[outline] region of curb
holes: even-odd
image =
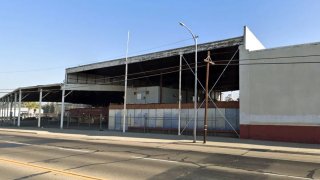
[[[290,150],[286,151],[286,150],[273,149],[274,145],[269,148],[268,149],[268,145],[263,145],[266,147],[260,147],[262,148],[256,147],[249,148],[243,147],[238,147],[223,145],[212,145],[208,144],[190,143],[184,141],[188,141],[188,139],[159,139],[144,137],[118,136],[117,141],[126,141],[124,138],[128,138],[132,139],[128,141],[133,142],[138,142],[143,143],[143,140],[137,141],[139,140],[132,140],[135,139],[147,139],[156,141],[160,141],[158,142],[149,142],[152,143],[173,144],[178,145],[185,145],[195,147],[195,146],[205,148],[226,148],[231,149],[244,150],[256,152],[264,152],[283,153],[295,155],[315,155],[320,156],[320,151],[319,153]],[[44,129],[42,130],[28,130],[20,129],[22,130],[12,129],[0,128],[0,132],[14,132],[19,133],[36,135],[39,134],[47,134],[51,136],[59,136],[63,138],[65,138],[68,136],[74,138],[85,140],[107,140],[111,141],[114,140],[107,137],[111,137],[107,135],[103,135],[95,134],[94,135],[82,134],[66,133],[62,131],[49,132]],[[47,137],[52,139],[55,137]],[[298,149],[304,149],[302,148],[304,147],[300,148]],[[259,145],[261,144],[256,144]]]

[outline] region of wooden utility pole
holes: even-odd
[[[207,114],[208,108],[208,92],[209,94],[208,90],[209,74],[210,68],[210,64],[213,65],[214,63],[211,59],[210,55],[210,51],[208,51],[208,55],[206,59],[204,59],[204,63],[205,62],[207,63],[206,68],[206,82],[205,89],[206,87],[205,94],[205,113],[204,126],[203,139],[203,143],[206,143],[207,132],[208,122],[208,118]]]

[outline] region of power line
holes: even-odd
[[[298,63],[297,62],[293,63],[256,63],[238,64],[229,64],[229,66],[242,66],[259,65],[264,65],[281,64],[296,64],[315,63],[319,63],[320,65],[320,62],[302,62]],[[165,74],[169,74],[174,73],[180,71],[178,70],[172,70],[174,71],[170,71],[158,73],[144,76],[137,77],[128,79],[128,81],[132,81],[133,80],[146,78],[151,77],[157,76]],[[119,83],[125,81],[123,80],[117,80],[119,81],[115,81],[107,83],[99,83],[99,85],[111,85],[115,83]],[[75,87],[86,87],[91,85],[93,84],[83,84]],[[216,64],[213,66],[225,66],[228,64]],[[182,71],[190,70],[189,69],[189,68],[183,68]],[[199,68],[204,67],[206,66],[204,65],[200,65]]]
[[[242,64],[237,63],[229,64],[230,66],[242,66],[261,65],[276,65],[295,64],[320,64],[320,61],[303,61],[299,62],[278,62],[270,63],[266,62],[262,63],[240,63]],[[160,72],[158,73],[153,74],[137,77],[128,79],[128,81],[145,78],[157,76],[165,74],[169,74],[174,73],[179,71],[178,69],[176,70],[161,72],[158,71],[172,69],[175,68],[179,67],[177,66],[173,66],[175,67],[165,68],[159,69],[142,72],[130,74],[127,75],[134,75],[143,73],[144,75],[146,72],[151,73],[156,71]],[[107,83],[99,83],[99,85],[108,85],[120,82],[122,82],[125,80],[116,80],[118,81],[114,81]],[[217,63],[221,60],[217,61],[216,60],[216,64],[212,66],[224,66],[229,65],[227,64]],[[185,65],[183,66],[187,68],[182,68],[182,72],[183,71],[190,69]],[[91,84],[87,84],[85,85],[79,85],[79,87],[93,85]],[[114,76],[112,77],[107,77],[107,78],[111,79],[115,77],[123,77],[121,76]],[[200,65],[199,68],[204,67],[206,66],[204,65]],[[190,63],[190,64],[192,68],[194,64]],[[36,91],[27,91],[30,92],[38,92]],[[100,79],[105,79],[106,77],[102,78]],[[96,79],[94,80],[99,80],[100,78]],[[47,91],[50,92],[50,90]],[[203,62],[198,62],[201,63]],[[74,78],[69,78],[72,79]]]
[[[293,64],[297,65],[302,64],[320,64],[320,61],[303,61],[299,62],[283,62],[265,63],[244,63],[238,64],[240,63],[232,64],[217,64],[213,65],[213,67],[216,66],[227,66],[225,65],[234,66],[247,66],[266,65],[284,65]],[[130,81],[140,79],[157,76],[165,74],[169,74],[174,73],[180,71],[178,70],[171,70],[173,71],[169,71],[157,73],[149,75],[142,76],[128,79],[128,81]],[[95,85],[114,85],[112,84],[124,82],[124,80],[118,80],[116,81],[115,81],[107,83],[100,83]],[[74,88],[81,87],[86,87],[91,86],[96,84],[79,84],[75,86],[73,86]],[[61,90],[48,90],[45,92],[58,92]],[[182,68],[182,72],[183,71],[189,70],[189,67],[185,67],[187,68]],[[22,91],[25,92],[39,92],[37,91]],[[204,65],[200,65],[199,68],[204,67],[206,66]],[[1,93],[12,93],[10,92],[0,92]],[[5,90],[11,90],[9,89],[2,89]],[[159,71],[159,70],[160,69],[156,70]]]
[[[262,65],[281,64],[316,64],[320,63],[320,61],[303,61],[297,62],[275,62],[271,63],[266,62],[256,63],[229,63],[229,65],[235,66],[234,65],[238,66],[241,65]],[[172,69],[179,68],[179,66],[170,66],[172,67],[163,68],[152,70],[145,71],[141,72],[131,73],[127,75],[131,76],[136,75],[149,73],[163,71]],[[94,80],[111,79],[124,77],[124,75],[120,75],[116,76],[107,76],[99,78],[95,78]],[[222,62],[226,61],[224,60],[215,60],[215,65],[212,67],[217,66],[223,66],[228,65],[224,63],[219,63]],[[74,80],[77,78],[68,77],[68,80]],[[194,67],[194,64],[196,63],[189,63],[191,67]],[[231,60],[234,62],[239,62],[239,60]],[[203,67],[206,65],[199,65],[199,67]],[[203,62],[198,62],[198,64],[203,64]],[[187,67],[187,65],[183,65],[182,67]],[[159,74],[163,74],[163,72],[161,73],[157,73]],[[230,61],[229,59],[228,61]]]
[[[231,63],[228,65],[233,66],[244,66],[263,65],[280,65],[293,64],[297,65],[302,64],[320,64],[320,61],[297,61],[293,62],[267,62],[247,63]],[[251,61],[255,60],[268,59],[284,59],[297,57],[296,58],[316,57],[320,57],[320,55],[316,54],[317,55],[292,56],[271,57],[262,58],[257,58],[253,59],[253,58],[249,59],[233,60],[233,62]],[[158,69],[140,72],[129,74],[127,75],[134,75],[150,73],[157,71],[157,72],[162,71],[178,68],[180,66],[173,66],[171,67]],[[163,74],[168,74],[180,71],[178,70],[173,70],[171,71],[161,72],[159,73],[128,79],[129,81],[138,79],[151,77],[156,76]],[[219,62],[229,61],[231,60],[215,60],[215,65],[213,66],[224,66],[228,64],[221,63]],[[107,83],[99,83],[99,85],[107,85],[116,83],[121,82],[123,82],[123,80],[117,80],[119,81],[115,81]],[[118,75],[120,76],[106,77],[95,79],[96,80],[109,78],[108,79],[123,77],[123,75]],[[93,84],[87,85],[81,85],[77,87],[88,86],[92,85]],[[12,89],[0,89],[4,91],[9,90],[14,90]],[[188,70],[188,68],[183,68],[182,71]],[[204,65],[199,65],[200,68],[206,66]],[[195,63],[190,63],[191,67]],[[199,64],[203,63],[200,60]],[[1,92],[4,93],[8,93],[6,92]],[[72,79],[74,78],[70,78],[68,79]],[[186,67],[186,65],[183,66]]]
[[[272,57],[258,58],[242,59],[235,59],[231,61],[251,61],[255,60],[272,59],[282,59],[295,58],[299,58],[316,57],[320,57],[320,55],[318,54],[310,54],[312,55],[295,56],[288,56]],[[230,60],[231,59],[225,60],[227,59],[221,59],[217,60],[212,60],[216,63],[219,63],[219,65],[224,65],[226,64],[221,64],[218,62],[222,62],[226,61],[229,62]],[[120,75],[118,76],[114,76],[110,78],[122,77],[124,75]],[[174,66],[167,68],[168,69],[175,67],[179,67],[177,66]],[[144,73],[146,72],[139,72],[135,74],[139,74]],[[204,63],[201,61],[197,63],[199,64]],[[162,69],[158,69],[156,70],[151,70],[153,71],[157,71]],[[278,63],[281,64],[287,64],[285,63]],[[193,64],[195,63],[190,63],[190,65]],[[265,63],[268,64],[272,64],[270,63]],[[132,74],[127,74],[130,75],[134,75]],[[309,63],[307,62],[305,61],[305,63]],[[100,78],[103,79],[105,78]],[[225,53],[224,51],[223,53]],[[229,51],[228,53],[230,53]],[[314,62],[313,60],[312,62]],[[303,63],[302,61],[301,63]],[[245,65],[244,63],[243,65]]]
[[[171,69],[176,67],[180,67],[178,66],[173,66],[169,67],[160,69],[151,70],[139,72],[127,74],[129,75],[133,76],[131,75],[144,74],[150,72],[152,72],[162,70]],[[108,76],[107,78],[107,76],[99,78],[95,78],[95,80],[100,80],[108,78],[120,78],[125,76],[123,75],[119,75],[115,76]],[[233,51],[227,51],[223,52],[211,53],[212,55],[221,54],[232,53],[236,53]],[[194,65],[194,63],[189,63],[190,65]],[[77,79],[75,78],[70,78],[70,77],[67,79]],[[199,64],[203,63],[201,62],[201,61],[197,63]],[[223,60],[218,60],[221,61],[225,61]],[[182,66],[186,66],[188,65],[184,65]]]

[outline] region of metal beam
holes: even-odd
[[[10,98],[10,124],[12,120],[12,114],[13,114],[12,110],[13,106],[13,98],[11,93]]]
[[[43,99],[51,93],[49,92],[46,93],[46,94],[42,96],[42,100]]]
[[[16,121],[15,117],[16,113],[16,109],[17,99],[17,94],[15,91],[14,96],[14,102],[13,106],[14,104],[13,118],[13,124],[15,127]]]
[[[64,113],[64,109],[65,95],[65,90],[63,87],[62,91],[62,95],[61,108],[61,112],[60,125],[60,129],[63,129]]]
[[[90,84],[65,84],[62,88],[66,90],[84,91],[114,91],[123,92],[124,90],[123,86],[117,85],[108,85]]]
[[[9,100],[10,102],[9,97],[10,96],[7,96],[6,101],[6,109],[7,107],[6,112],[6,119],[8,122],[9,118],[9,113],[10,105]]]
[[[160,101],[158,102],[162,103],[163,93],[163,76],[161,72],[160,77],[159,88],[160,86],[159,92],[160,90],[160,95],[159,99]]]
[[[4,103],[2,97],[1,99],[1,103],[0,101],[1,109],[1,120],[5,119],[4,118]]]
[[[18,121],[17,126],[20,127],[21,115],[21,107],[22,95],[22,91],[23,90],[19,89],[19,97],[18,112]]]
[[[1,114],[2,118],[1,118],[3,122],[4,118],[4,114],[5,110],[4,105],[4,99],[1,99]]]
[[[181,99],[182,101],[181,89],[182,73],[182,56],[184,55],[180,54],[179,69],[179,96],[178,94],[179,102],[178,117],[178,135],[181,135],[181,129],[180,131],[181,127]]]
[[[38,127],[42,126],[41,125],[41,111],[42,107],[41,109],[42,103],[42,95],[43,91],[44,90],[40,89],[39,98],[39,107],[38,112],[39,110],[38,115]]]

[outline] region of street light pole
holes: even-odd
[[[185,24],[181,22],[179,22],[180,25],[187,29],[190,34],[191,34],[195,44],[195,74],[194,91],[194,126],[193,135],[194,137],[193,142],[196,143],[196,139],[197,123],[197,92],[197,40],[198,36],[194,35],[191,30]]]
[[[128,69],[128,51],[129,43],[130,33],[128,30],[127,43],[126,53],[125,62],[125,80],[124,97],[124,101],[123,118],[123,123],[122,132],[125,133],[126,131],[126,121],[127,107],[126,109],[127,101],[127,85]]]

